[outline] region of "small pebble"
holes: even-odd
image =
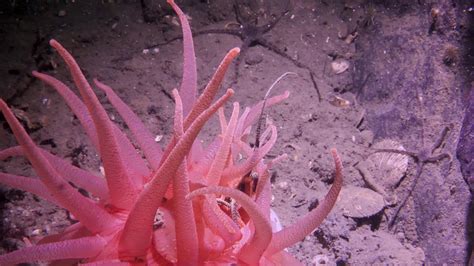
[[[281,181],[278,185],[278,187],[282,189],[286,189],[288,186],[288,182],[284,181],[282,183]]]

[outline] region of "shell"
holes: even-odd
[[[385,188],[391,190],[399,183],[401,179],[405,174],[407,170],[408,166],[408,156],[400,154],[387,152],[381,152],[372,154],[368,157],[366,161],[368,170],[372,173],[372,175],[377,183],[381,185]],[[398,141],[387,139],[377,143],[372,147],[375,149],[390,149],[401,150],[405,151],[405,148]]]
[[[350,105],[350,101],[338,96],[334,96],[330,98],[329,103],[333,105],[333,106],[340,107],[346,107]]]
[[[340,209],[345,216],[353,218],[363,218],[372,216],[382,211],[386,205],[383,196],[378,193],[366,188],[359,187],[353,186],[348,186],[343,188],[342,189],[338,201],[336,204],[337,208]]]
[[[347,60],[343,59],[336,59],[335,61],[331,62],[331,67],[335,74],[340,74],[346,71],[349,67],[349,63]]]

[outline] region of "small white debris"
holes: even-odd
[[[312,261],[313,265],[319,266],[324,265],[329,265],[330,261],[328,257],[325,255],[321,254],[313,257]]]
[[[340,74],[346,71],[349,67],[349,63],[347,60],[343,59],[336,59],[335,61],[331,62],[331,67],[335,74]]]
[[[50,101],[48,98],[43,98],[41,101],[43,105],[49,105]]]
[[[159,48],[155,47],[157,48],[154,48],[152,49],[152,53],[155,54],[159,53]]]
[[[171,22],[171,24],[179,27],[180,25],[178,21],[177,17],[172,17]]]
[[[278,185],[278,187],[282,189],[286,189],[288,186],[288,182],[284,181],[282,183],[281,181]]]
[[[143,48],[142,53],[146,55],[147,54],[151,51],[148,49],[144,49]]]
[[[355,33],[348,34],[344,40],[347,44],[351,44],[358,36],[358,32],[353,32]]]
[[[154,142],[159,142],[163,139],[163,135],[157,135],[154,140],[156,141]]]
[[[68,212],[68,215],[71,220],[77,220],[75,216],[70,212]]]
[[[272,228],[272,232],[277,232],[282,230],[283,228],[283,227],[278,216],[273,209],[270,209],[270,219]]]
[[[100,172],[104,177],[105,175],[105,170],[103,166],[100,166],[99,168]]]
[[[329,103],[333,105],[333,106],[340,107],[346,107],[350,105],[350,101],[347,100],[341,97],[337,96],[334,96],[330,98]]]
[[[41,234],[41,229],[35,229],[31,232],[31,236],[37,236]]]
[[[290,18],[292,21],[295,17],[295,15],[293,13]]]

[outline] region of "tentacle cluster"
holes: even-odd
[[[0,151],[0,160],[15,156],[24,156],[29,160],[38,176],[30,177],[0,173],[0,183],[30,192],[69,210],[79,220],[60,234],[46,237],[34,245],[0,256],[0,266],[35,261],[52,261],[93,264],[104,263],[108,264],[195,265],[212,262],[217,264],[242,263],[253,265],[298,263],[283,250],[298,242],[318,226],[331,210],[342,186],[342,164],[336,152],[332,151],[336,169],[335,181],[327,195],[320,205],[294,224],[274,233],[270,219],[270,202],[271,194],[269,167],[283,157],[267,162],[263,159],[278,139],[276,127],[270,124],[262,134],[259,147],[252,148],[247,142],[252,126],[257,120],[263,108],[276,104],[289,96],[289,92],[267,99],[241,112],[239,103],[235,103],[228,122],[222,107],[235,92],[229,88],[219,99],[214,100],[230,63],[239,53],[238,47],[229,51],[201,95],[197,97],[196,80],[196,65],[191,32],[186,16],[173,1],[169,1],[180,19],[183,28],[184,60],[183,80],[179,90],[172,90],[175,101],[174,131],[171,141],[164,149],[154,141],[152,135],[137,116],[108,86],[94,79],[95,86],[103,91],[130,129],[133,139],[144,155],[145,160],[137,152],[131,141],[109,118],[72,55],[55,40],[49,42],[64,60],[80,93],[79,98],[65,84],[51,76],[36,72],[32,74],[55,89],[63,98],[81,123],[92,144],[100,155],[105,171],[104,178],[81,169],[37,146],[28,135],[4,101],[0,101],[0,108],[20,145]],[[205,149],[197,139],[198,134],[206,122],[218,112],[222,133]],[[252,193],[235,189],[251,171],[260,177]],[[91,198],[83,195],[74,187],[80,187],[90,192]],[[237,204],[227,201],[229,196],[235,200]]]

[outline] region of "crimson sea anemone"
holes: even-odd
[[[80,93],[80,99],[65,84],[49,75],[33,72],[34,76],[51,86],[62,96],[81,123],[102,161],[105,176],[98,176],[79,168],[39,147],[33,142],[4,101],[0,100],[0,107],[19,145],[0,151],[0,160],[15,156],[26,156],[38,177],[27,177],[0,172],[0,183],[33,193],[68,210],[78,221],[59,234],[46,236],[37,243],[29,244],[24,248],[0,256],[0,265],[6,265],[38,261],[56,262],[66,264],[113,265],[118,264],[167,265],[227,265],[231,264],[262,265],[293,265],[299,263],[284,250],[301,240],[318,226],[332,209],[342,185],[342,165],[336,151],[332,150],[335,163],[334,183],[326,196],[316,208],[293,224],[283,229],[277,227],[270,217],[271,188],[269,174],[270,167],[285,156],[266,161],[265,156],[277,140],[277,128],[269,123],[258,139],[261,144],[253,147],[247,142],[252,126],[258,121],[263,108],[276,104],[289,96],[288,92],[259,102],[253,107],[241,110],[239,103],[234,102],[230,119],[225,116],[223,106],[235,92],[229,88],[220,98],[213,102],[228,67],[239,52],[238,47],[229,51],[201,95],[197,97],[197,79],[195,57],[190,27],[185,15],[173,1],[169,0],[180,20],[183,31],[184,57],[183,77],[180,89],[172,92],[175,102],[175,108],[172,138],[163,150],[137,116],[107,85],[95,80],[95,85],[102,90],[128,126],[140,153],[125,134],[112,122],[71,54],[56,41],[51,39],[50,44],[64,60]],[[204,124],[217,112],[222,133],[205,148],[197,138]],[[77,188],[89,191],[89,196],[82,195]]]

